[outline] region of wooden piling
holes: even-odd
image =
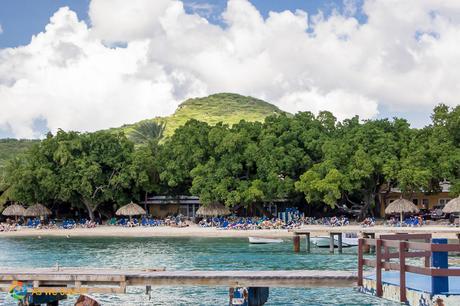
[[[300,253],[300,236],[298,235],[294,235],[293,238],[294,252],[298,253],[299,251]]]
[[[343,248],[342,241],[342,233],[338,233],[337,235],[338,239],[338,251],[340,255],[342,252],[342,246]]]
[[[311,252],[311,246],[310,233],[307,233],[305,234],[306,238],[306,252],[309,253]]]
[[[330,240],[329,251],[332,255],[334,252],[334,233],[331,232],[330,235]]]

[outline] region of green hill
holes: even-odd
[[[146,119],[163,123],[166,125],[164,133],[166,137],[171,136],[177,128],[185,124],[188,120],[193,119],[205,122],[212,125],[222,122],[231,125],[237,123],[242,120],[251,121],[262,121],[269,115],[285,113],[275,106],[262,100],[231,93],[220,93],[206,97],[189,99],[180,104],[175,113],[167,117],[159,117],[152,119]],[[128,135],[138,123],[127,125],[120,128]]]

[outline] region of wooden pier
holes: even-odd
[[[353,287],[357,285],[358,276],[357,272],[345,271],[292,270],[276,271],[167,271],[159,269],[147,270],[130,270],[83,268],[18,268],[0,268],[0,291],[7,291],[13,280],[33,284],[33,289],[41,291],[52,290],[60,291],[58,288],[72,289],[85,293],[125,293],[128,286],[208,286],[213,287],[217,286],[236,287],[301,287],[305,288],[316,287]]]

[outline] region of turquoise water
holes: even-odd
[[[50,267],[57,263],[61,266],[83,267],[142,268],[165,267],[169,270],[263,270],[276,269],[280,270],[301,269],[356,270],[356,248],[345,249],[343,254],[329,255],[325,249],[314,249],[312,254],[300,253],[296,254],[292,252],[292,242],[269,245],[250,245],[246,239],[222,238],[63,238],[45,237],[41,239],[31,238],[0,238],[0,266],[9,267]],[[153,288],[150,298],[145,293],[144,288],[130,288],[127,294],[113,296],[95,295],[105,305],[226,305],[228,301],[228,288],[189,287],[181,288],[163,287]],[[268,305],[384,305],[383,301],[357,292],[351,288],[324,288],[300,289],[270,288],[270,296]],[[0,305],[15,305],[11,298],[4,294],[0,298]],[[62,305],[73,305],[74,299],[69,299]]]

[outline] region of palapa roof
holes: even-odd
[[[385,212],[386,214],[399,213],[415,213],[419,212],[419,209],[415,204],[408,200],[401,198],[392,202],[386,207]]]
[[[2,213],[5,216],[23,216],[26,209],[22,206],[18,204],[14,204],[5,208]]]
[[[32,217],[43,216],[51,215],[52,213],[48,208],[41,204],[37,204],[39,203],[36,204],[31,206],[26,209],[24,213],[24,216],[28,216]]]
[[[202,205],[196,212],[197,215],[204,216],[219,216],[230,215],[231,213],[229,209],[225,206],[221,204],[217,203],[214,204]]]
[[[116,215],[130,216],[137,215],[142,215],[146,214],[146,212],[142,207],[135,203],[131,202],[130,203],[120,208],[116,211]]]
[[[460,196],[451,200],[446,204],[442,210],[445,213],[451,213],[460,212]]]

